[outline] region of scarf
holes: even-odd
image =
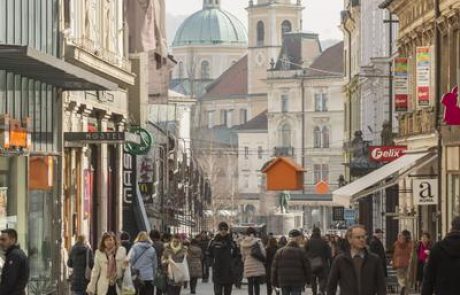
[[[174,254],[176,254],[182,249],[182,245],[180,242],[177,247],[174,247],[173,243],[170,243],[170,246]]]
[[[108,283],[112,286],[114,285],[117,277],[117,271],[115,255],[116,255],[116,247],[115,247],[110,250],[106,249],[105,253],[106,253],[108,261],[107,268],[107,279],[108,279],[110,283]]]

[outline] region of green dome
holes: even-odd
[[[246,29],[242,23],[233,15],[216,7],[208,7],[193,14],[184,21],[176,33],[172,46],[174,47],[192,45],[213,45],[217,44],[240,45],[247,45],[247,34]]]

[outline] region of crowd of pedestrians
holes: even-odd
[[[450,233],[438,243],[432,243],[429,233],[423,233],[419,241],[415,242],[410,232],[404,229],[399,235],[393,246],[391,258],[387,265],[387,257],[383,242],[383,231],[377,228],[370,237],[363,226],[355,225],[349,228],[343,238],[333,235],[321,235],[319,228],[315,228],[309,238],[297,229],[290,230],[288,237],[275,238],[272,234],[260,237],[254,228],[249,227],[243,235],[232,233],[228,224],[223,221],[219,224],[215,235],[205,232],[190,238],[184,235],[172,235],[154,230],[149,233],[140,232],[134,240],[126,233],[116,234],[109,232],[103,234],[95,251],[91,248],[84,235],[80,235],[70,250],[67,265],[73,270],[69,280],[72,295],[119,295],[128,294],[151,295],[156,294],[179,295],[184,288],[189,288],[191,294],[199,294],[198,282],[207,283],[212,279],[215,295],[230,295],[234,286],[240,288],[244,277],[247,282],[248,295],[264,294],[262,285],[266,284],[266,294],[299,295],[307,288],[311,288],[313,295],[334,295],[338,292],[342,295],[387,295],[386,281],[391,269],[396,273],[400,294],[406,295],[412,286],[423,295],[450,295],[459,294],[460,250],[460,216],[453,220]],[[29,277],[29,264],[27,256],[20,248],[16,231],[12,229],[1,230],[0,247],[5,254],[0,283],[0,294],[24,295]]]

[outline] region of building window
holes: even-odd
[[[291,129],[290,125],[286,123],[281,126],[280,130],[281,146],[284,147],[291,147]]]
[[[314,131],[314,148],[321,148],[321,137],[322,135],[321,128],[317,126],[315,126]]]
[[[207,62],[206,60],[201,63],[201,79],[209,79],[210,77],[210,73],[209,75],[210,70],[210,66],[208,60]]]
[[[260,145],[258,148],[258,159],[262,159],[263,155],[263,149]]]
[[[245,159],[248,159],[249,153],[249,147],[244,147],[244,151]]]
[[[315,96],[315,111],[318,112],[326,112],[328,111],[327,104],[328,99],[326,93],[316,93]]]
[[[264,44],[264,23],[261,21],[260,20],[257,24],[257,46],[263,46]]]
[[[289,111],[289,96],[285,94],[284,94],[282,95],[281,96],[281,112],[286,113]]]
[[[214,117],[215,112],[213,111],[208,111],[207,116],[208,129],[209,128],[213,128],[215,124]]]
[[[233,125],[233,110],[228,110],[226,114],[227,114],[226,125],[226,127],[231,128]]]
[[[323,126],[322,131],[322,147],[325,148],[329,148],[329,142],[330,142],[329,138],[330,134],[329,129],[327,126]]]
[[[221,110],[221,125],[222,125],[226,126],[227,124],[227,110]]]
[[[282,26],[282,35],[284,35],[284,34],[292,31],[292,26],[290,21],[287,20],[283,21],[281,28]]]
[[[329,170],[328,164],[314,164],[314,182],[315,184],[321,181],[328,182]]]
[[[181,60],[178,64],[178,77],[179,79],[183,79],[184,77],[184,65],[182,61]]]
[[[240,124],[245,124],[247,121],[247,109],[240,109]]]

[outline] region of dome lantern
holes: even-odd
[[[203,0],[203,9],[220,8],[220,2],[223,0]]]

